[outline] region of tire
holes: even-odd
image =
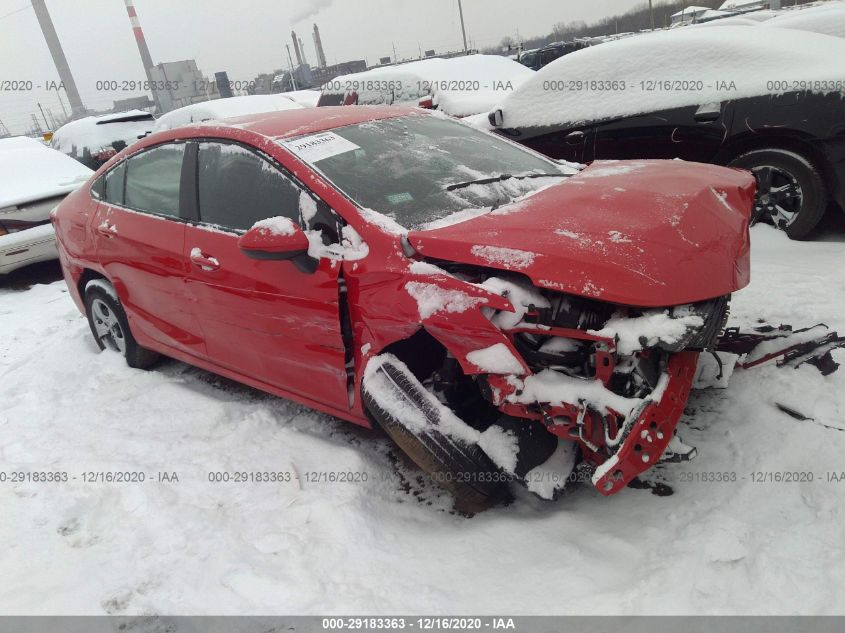
[[[768,217],[792,239],[798,240],[805,239],[823,217],[828,205],[828,193],[818,169],[806,158],[796,153],[780,149],[772,148],[751,151],[741,155],[732,161],[729,166],[752,170],[758,182],[758,191],[755,212],[756,217]]]
[[[92,334],[100,350],[108,349],[122,354],[129,366],[133,368],[146,369],[156,362],[159,357],[157,353],[142,347],[136,342],[131,332],[126,315],[112,286],[103,280],[92,280],[86,285],[84,299],[87,317]]]
[[[383,362],[372,373],[368,371],[364,381],[363,402],[368,412],[400,449],[437,484],[453,494],[455,510],[470,516],[486,509],[507,498],[507,489],[502,472],[477,445],[465,443],[437,430],[440,414],[437,407],[431,403],[433,397],[403,363],[389,359]],[[426,419],[425,430],[412,429],[382,404],[397,398],[413,408]],[[370,391],[367,386],[375,383],[372,377],[379,373],[392,392],[387,396],[383,390]]]

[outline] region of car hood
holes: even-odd
[[[725,295],[744,287],[749,281],[749,221],[755,193],[755,180],[749,172],[696,163],[657,161],[598,161],[574,176],[506,206],[463,222],[430,230],[413,231],[407,236],[411,244],[424,257],[485,266],[527,275],[536,286],[625,305],[648,307],[679,305]]]

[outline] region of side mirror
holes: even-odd
[[[274,217],[258,222],[238,239],[238,246],[247,257],[260,260],[292,260],[302,272],[312,273],[317,269],[318,260],[308,256],[309,242],[307,237],[300,227],[289,219],[284,217]]]
[[[503,126],[503,113],[501,109],[498,109],[488,115],[488,120],[490,124],[494,127],[499,128]]]

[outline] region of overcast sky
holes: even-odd
[[[225,69],[231,80],[250,80],[260,73],[286,66],[285,44],[289,44],[292,27],[304,43],[306,56],[313,66],[316,61],[311,35],[313,22],[319,25],[328,64],[362,58],[373,64],[380,56],[392,56],[394,45],[399,58],[417,56],[420,49],[455,50],[462,46],[457,0],[214,0],[134,0],[154,63],[194,58],[206,77]],[[146,80],[123,0],[47,0],[47,4],[85,106],[92,108],[110,107],[114,99],[136,96],[138,92],[97,92],[96,81]],[[583,20],[588,22],[633,8],[644,0],[463,0],[465,22],[471,45],[481,48],[498,44],[503,37],[546,35],[556,23]],[[59,80],[29,0],[0,0],[0,88],[4,80],[32,81],[36,86]],[[0,120],[14,133],[21,133],[31,124],[30,113],[38,113],[37,102],[57,113],[62,111],[56,93],[36,88],[30,92],[0,91]]]

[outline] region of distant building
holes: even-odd
[[[780,8],[780,4],[779,0],[726,0],[719,8],[720,11],[742,12],[747,12],[765,9]]]
[[[300,64],[294,70],[292,78],[290,70],[280,69],[273,72],[261,74],[254,78],[249,94],[271,94],[311,88],[318,88],[338,76],[365,71],[367,67],[365,60],[354,60],[320,68],[312,68],[306,64]]]
[[[142,95],[144,96],[132,97],[113,101],[113,112],[121,112],[135,109],[144,110],[148,110],[156,105],[149,95]]]
[[[220,97],[215,82],[207,79],[198,69],[194,59],[181,61],[160,63],[150,69],[151,75],[161,108],[162,113],[184,106]]]

